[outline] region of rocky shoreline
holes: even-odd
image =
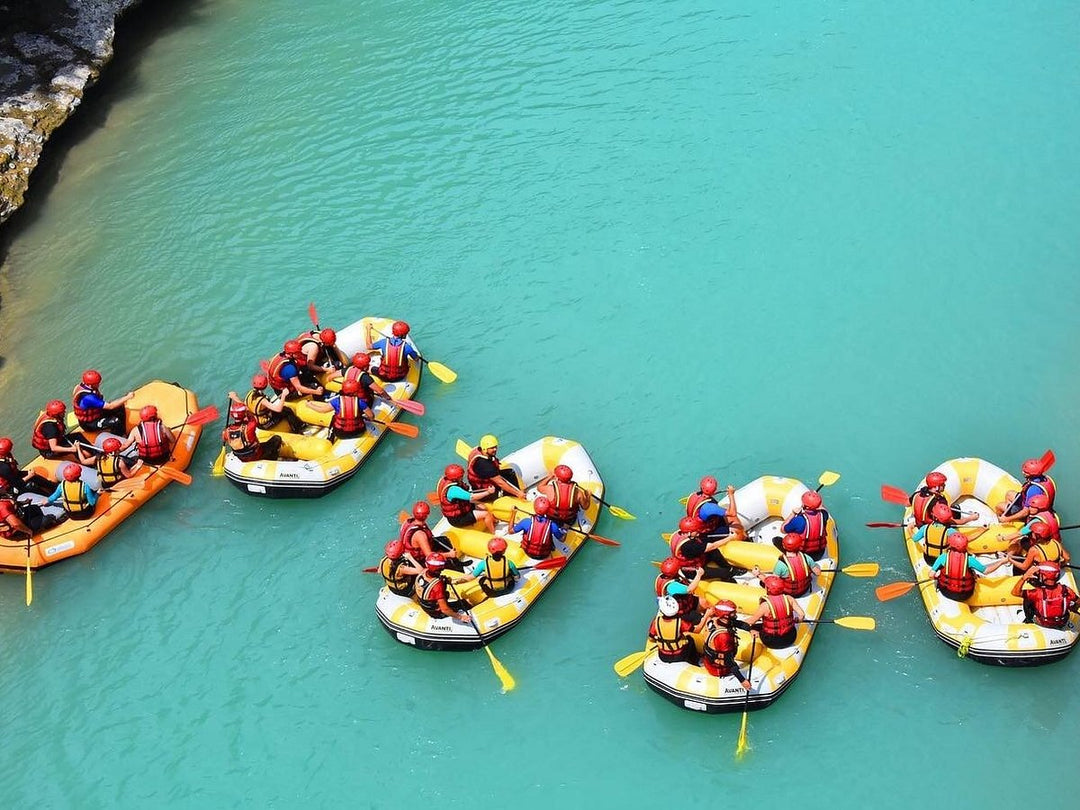
[[[141,0],[0,0],[0,224],[8,219],[22,204],[33,171],[51,134],[66,121],[79,104],[86,89],[96,82],[102,70],[112,57],[116,20],[123,13]]]

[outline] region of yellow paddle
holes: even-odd
[[[471,446],[462,439],[458,438],[456,442],[455,451],[459,457],[467,460],[472,450]]]
[[[614,669],[619,677],[625,677],[629,675],[642,665],[645,659],[656,647],[655,643],[649,641],[643,651],[637,651],[626,656],[618,661],[614,665]]]
[[[740,760],[749,749],[747,729],[748,723],[748,710],[750,693],[747,689],[744,706],[735,755],[736,760]],[[753,635],[752,640],[747,677],[747,681],[751,678],[756,646],[757,637]]]
[[[502,663],[497,658],[491,650],[473,616],[471,611],[467,611],[470,621],[477,633],[484,649],[488,656],[494,670],[502,685],[502,691],[504,694],[514,689],[516,685],[515,680]]]
[[[223,445],[212,467],[211,475],[215,477],[220,477],[224,475],[224,471],[226,455],[225,447]]]
[[[847,616],[834,619],[805,619],[805,623],[818,624],[833,624],[850,629],[872,631],[876,629],[876,622],[873,617],[859,616]]]
[[[26,578],[25,589],[25,600],[26,606],[30,606],[33,600],[32,572],[31,565],[31,536],[27,536]]]

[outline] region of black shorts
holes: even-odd
[[[797,634],[797,626],[786,633],[779,635],[768,634],[762,631],[759,632],[761,642],[767,647],[771,649],[780,649],[794,645]]]
[[[452,526],[459,528],[471,528],[476,524],[477,520],[474,509],[470,507],[466,513],[455,517],[448,517],[447,520]]]

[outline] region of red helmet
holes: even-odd
[[[675,557],[669,557],[661,563],[660,569],[662,574],[667,577],[674,577],[680,572],[681,566],[679,559]]]
[[[114,453],[120,450],[121,446],[120,440],[114,437],[109,437],[102,442],[102,449],[107,453]]]
[[[425,520],[430,514],[430,506],[424,501],[416,501],[412,508],[412,514],[415,519],[420,520]]]
[[[85,371],[82,375],[82,381],[86,386],[97,387],[101,382],[102,378],[100,374],[97,370],[91,369]]]
[[[261,390],[265,388],[269,385],[269,381],[267,375],[260,373],[258,373],[253,376],[251,383],[253,388],[257,390]]]
[[[782,546],[784,551],[795,552],[802,550],[804,540],[802,536],[794,532],[783,535]]]
[[[1028,477],[1039,475],[1043,473],[1043,465],[1040,459],[1027,459],[1021,466],[1021,470],[1024,475]]]
[[[358,381],[353,379],[347,379],[341,384],[341,393],[349,396],[356,395],[361,389]]]
[[[283,351],[286,355],[293,356],[301,354],[302,350],[300,342],[294,338],[285,342],[283,346]]]
[[[1044,583],[1051,584],[1055,583],[1060,578],[1061,570],[1059,564],[1053,561],[1049,561],[1038,564],[1037,568],[1038,576]]]
[[[1050,525],[1040,520],[1035,522],[1031,525],[1030,532],[1033,536],[1041,540],[1048,539],[1054,534]]]
[[[714,606],[714,611],[718,614],[729,617],[734,616],[737,611],[737,606],[733,601],[726,599],[721,599]]]
[[[12,452],[13,446],[11,439],[7,437],[0,437],[0,456],[8,456]]]
[[[717,492],[718,487],[718,483],[715,477],[711,476],[706,476],[701,479],[699,486],[700,490],[704,495],[711,496]]]
[[[334,346],[336,342],[336,332],[330,328],[323,328],[319,334],[319,339],[325,346]]]
[[[504,553],[507,548],[507,543],[505,539],[501,537],[492,537],[487,544],[487,549],[489,553],[496,555]]]
[[[550,509],[550,502],[548,498],[541,496],[535,499],[533,506],[537,515],[547,515]]]
[[[58,400],[52,400],[47,403],[45,411],[48,416],[54,417],[62,415],[65,413],[66,409],[65,402]]]
[[[352,356],[352,365],[361,370],[369,368],[371,358],[367,353],[359,352]]]
[[[409,334],[410,328],[408,323],[403,321],[395,321],[392,326],[392,333],[395,337],[402,338],[406,337]]]
[[[934,471],[926,474],[926,485],[932,488],[944,486],[948,480],[942,472]]]
[[[1050,505],[1050,502],[1048,496],[1040,493],[1032,497],[1029,502],[1030,506],[1040,511],[1048,509]]]
[[[158,415],[157,408],[153,405],[146,405],[139,412],[141,421],[147,421],[157,419]]]
[[[809,490],[802,494],[801,498],[801,502],[804,507],[810,509],[816,509],[820,507],[822,503],[822,499],[819,493]]]
[[[230,417],[237,421],[242,421],[248,418],[250,414],[250,412],[245,404],[233,402],[230,407],[229,412]]]
[[[79,465],[70,462],[63,470],[62,476],[65,481],[72,482],[80,479],[81,469]]]
[[[778,595],[784,593],[784,583],[783,579],[775,575],[769,575],[764,578],[764,587],[768,595]]]
[[[404,542],[400,538],[387,543],[384,549],[386,557],[392,560],[398,559],[403,555],[405,547]]]
[[[461,480],[464,475],[464,470],[460,464],[449,464],[444,471],[444,477],[452,481]]]
[[[950,549],[960,552],[966,552],[968,548],[968,539],[963,535],[958,532],[953,532],[949,534],[947,542]]]
[[[693,533],[697,533],[703,530],[704,526],[703,522],[698,518],[694,516],[688,516],[681,519],[678,525],[679,531],[685,534]]]
[[[430,570],[436,570],[444,568],[446,564],[446,559],[441,553],[432,553],[425,558],[425,567]]]
[[[556,479],[564,483],[572,481],[573,471],[568,465],[561,464],[554,468],[553,472]]]
[[[932,518],[938,522],[945,523],[951,522],[952,518],[952,511],[950,506],[946,503],[939,501],[932,506],[931,513]]]

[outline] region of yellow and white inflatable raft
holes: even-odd
[[[425,650],[473,650],[483,645],[472,625],[447,618],[432,619],[413,599],[394,594],[384,585],[378,595],[375,611],[381,623],[397,641]],[[565,464],[573,469],[575,482],[599,498],[603,496],[604,485],[593,461],[583,446],[575,441],[548,436],[501,458],[502,464],[515,470],[529,499],[536,498],[535,486],[542,479],[552,474],[556,465]],[[471,612],[487,643],[516,626],[563,569],[524,571],[511,592],[495,597],[487,597],[473,580],[457,588],[458,595],[472,605]],[[457,549],[466,555],[467,570],[485,557],[487,544],[492,535],[480,530],[455,528],[442,518],[432,529],[434,534],[448,537]],[[582,533],[570,530],[562,543],[556,540],[554,556],[573,557],[588,540]],[[600,505],[594,498],[588,510],[579,512],[577,527],[590,531],[597,521]],[[507,557],[520,568],[531,563],[514,538],[508,538]],[[507,514],[501,507],[522,502],[505,497],[496,502],[495,514]],[[496,534],[505,533],[505,525],[499,525]]]
[[[797,676],[817,625],[812,623],[799,623],[796,642],[789,648],[770,650],[759,642],[755,645],[753,662],[749,660],[752,646],[749,632],[740,630],[737,657],[740,667],[751,683],[750,696],[733,675],[721,678],[710,674],[702,667],[683,662],[669,663],[661,661],[654,649],[644,660],[643,676],[650,687],[678,705],[690,710],[713,713],[760,709],[774,702]],[[759,566],[763,575],[770,572],[781,553],[773,544],[773,539],[783,534],[781,526],[801,505],[801,496],[809,489],[796,479],[764,475],[737,490],[735,500],[739,516],[750,537],[749,541],[731,541],[723,546],[722,553],[732,566],[749,569]],[[710,605],[724,598],[736,602],[739,620],[746,621],[757,608],[765,593],[751,573],[736,575],[736,583],[714,581],[703,583],[703,590]],[[821,618],[835,574],[825,572],[838,567],[839,553],[834,520],[829,519],[826,553],[818,563],[822,571],[806,595],[796,600],[810,621]],[[703,639],[694,637],[700,654]],[[726,496],[719,502],[727,507]]]
[[[317,497],[324,495],[351,477],[360,467],[389,429],[379,425],[369,425],[367,435],[329,442],[326,437],[332,413],[322,413],[308,407],[303,399],[288,404],[303,419],[313,425],[302,434],[290,433],[284,419],[270,431],[257,431],[261,441],[279,434],[286,449],[296,460],[261,461],[243,462],[231,452],[226,453],[224,474],[240,489],[250,494],[274,498]],[[337,346],[347,357],[370,349],[371,335],[381,332],[389,335],[393,319],[366,317],[337,332]],[[406,380],[395,383],[381,383],[393,400],[412,399],[418,390],[422,372],[421,363],[411,362]],[[377,421],[389,422],[397,418],[402,410],[383,400],[377,400],[373,409]],[[415,347],[411,334],[406,340]]]
[[[964,651],[966,656],[981,663],[1005,666],[1032,666],[1053,662],[1067,655],[1076,644],[1080,628],[1074,613],[1065,629],[1052,629],[1025,622],[1020,598],[1010,594],[1017,579],[1007,564],[988,576],[978,578],[974,595],[963,603],[942,596],[932,580],[919,585],[923,602],[935,632],[947,645]],[[977,458],[959,458],[944,462],[935,469],[946,476],[945,493],[951,503],[968,512],[976,512],[980,518],[962,528],[968,534],[980,524],[991,528],[970,543],[969,550],[983,562],[992,562],[1008,545],[1001,539],[1016,532],[1020,524],[1000,524],[992,506],[1005,501],[1007,492],[1020,490],[1021,483],[1006,471],[987,461]],[[931,580],[931,568],[924,560],[922,548],[911,540],[915,530],[911,507],[905,509],[904,524],[905,545],[917,581]],[[1063,569],[1061,581],[1076,591],[1077,583],[1072,569]],[[917,486],[925,486],[925,478]]]

